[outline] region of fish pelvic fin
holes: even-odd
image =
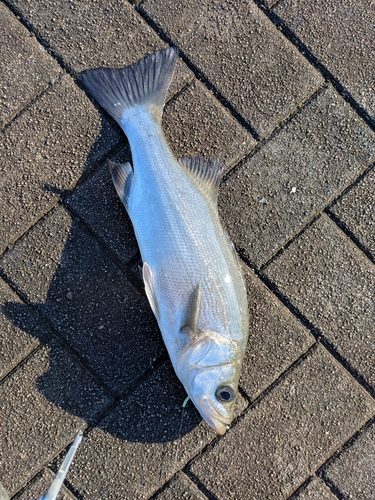
[[[188,298],[185,308],[182,321],[181,333],[188,333],[191,337],[195,337],[197,332],[198,327],[198,323],[200,311],[201,301],[201,284],[199,283],[198,285],[192,292]]]
[[[167,94],[173,75],[178,53],[178,48],[172,47],[154,53],[147,56],[130,66],[118,69],[104,68],[99,68],[83,71],[80,75],[85,86],[91,94],[98,102],[120,125],[125,111],[138,106],[146,106],[158,120],[161,120],[162,112]]]
[[[133,177],[133,171],[130,163],[120,164],[107,160],[107,163],[110,169],[114,185],[119,196],[127,211],[128,211],[128,203],[130,195],[131,184]]]
[[[152,310],[157,320],[159,321],[160,314],[158,302],[154,285],[153,277],[151,269],[148,263],[144,262],[142,270],[144,285],[145,283],[145,292]]]
[[[200,189],[205,193],[217,212],[217,205],[219,184],[224,171],[224,165],[219,160],[213,159],[205,160],[199,157],[186,157],[180,158],[180,162],[189,172],[193,177]]]

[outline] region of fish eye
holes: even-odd
[[[225,386],[220,386],[216,389],[215,394],[217,400],[223,403],[228,403],[232,402],[235,398],[236,394],[232,387],[223,385]]]

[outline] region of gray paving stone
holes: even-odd
[[[163,119],[163,125],[168,141],[178,158],[184,156],[201,156],[207,158],[217,158],[223,162],[227,168],[235,164],[255,147],[256,141],[242,128],[201,83],[196,81],[191,85],[167,106]]]
[[[0,351],[0,379],[4,376],[11,370],[38,345],[40,339],[45,340],[49,334],[40,322],[41,318],[21,301],[1,279],[0,282]]]
[[[0,422],[0,434],[2,438],[2,451],[0,459],[0,474],[5,488],[11,496],[27,483],[43,466],[70,443],[78,430],[86,428],[86,422],[91,423],[111,402],[85,369],[55,340],[51,340],[46,347],[42,347],[21,366],[1,383],[0,400],[2,415]]]
[[[277,258],[264,270],[265,275],[274,282],[280,291],[337,349],[340,354],[366,381],[370,385],[375,389],[375,358],[374,325],[375,304],[373,299],[375,295],[375,267],[328,217],[322,216],[298,238]]]
[[[27,487],[23,492],[15,496],[13,500],[28,500],[32,499],[41,498],[43,494],[45,494],[50,486],[54,478],[54,473],[48,469],[46,467]],[[61,500],[75,500],[75,498],[69,490],[64,486],[63,486],[59,494],[58,499]]]
[[[264,390],[314,343],[314,338],[276,298],[251,271],[244,269],[245,277],[248,293],[248,298],[250,317],[249,338],[240,380],[240,385],[251,399],[254,399]]]
[[[104,242],[114,251],[123,264],[126,265],[130,258],[137,252],[138,248],[131,222],[115,190],[109,169],[106,163],[105,163],[95,172],[68,197],[66,201],[68,207],[72,209],[90,228]],[[126,154],[125,149],[124,152],[116,156],[109,158],[113,161],[121,163],[131,161],[130,153]]]
[[[218,499],[240,498],[265,499],[285,499],[305,481],[307,477],[353,434],[375,411],[375,403],[372,399],[322,347],[315,349],[276,386],[231,430],[210,449],[196,459],[188,466],[188,470]]]
[[[61,336],[77,351],[112,390],[121,393],[133,383],[154,361],[164,350],[159,331],[145,298],[141,297],[119,269],[102,250],[96,241],[62,208],[58,207],[23,237],[1,260],[5,272],[16,285],[38,309],[41,313],[48,317]]]
[[[235,3],[221,0],[196,0],[188,2],[171,0],[161,2],[156,0],[145,0],[140,6],[182,50],[187,56],[215,87],[255,129],[261,136],[268,135],[280,121],[288,117],[302,101],[309,97],[322,82],[322,78],[315,70],[282,35],[254,3],[242,0]]]
[[[133,63],[147,54],[163,48],[167,45],[151,30],[142,18],[127,1],[115,0],[108,2],[97,2],[90,0],[77,0],[65,1],[57,3],[53,0],[10,0],[10,3],[18,9],[38,31],[42,37],[73,71],[78,72],[88,68],[103,66],[116,67],[122,67]],[[173,95],[177,91],[187,82],[194,77],[191,72],[180,59],[169,95]]]
[[[29,32],[21,24],[14,15],[2,2],[0,8],[0,58],[1,62],[0,73],[1,88],[0,101],[0,129],[6,124],[46,87],[53,80],[61,73],[61,69]]]
[[[373,27],[373,21],[375,14],[375,3],[364,0],[341,0],[327,4],[324,0],[315,1],[303,0],[282,0],[274,7],[274,12],[283,19],[290,28],[351,94],[364,109],[375,119],[375,91],[373,71],[375,61],[373,48],[375,44],[375,33]]]
[[[375,499],[375,426],[373,423],[369,428],[365,429],[360,436],[356,439],[354,443],[329,464],[324,472],[325,477],[335,486],[345,499],[367,500],[371,500]]]
[[[368,173],[346,194],[336,203],[329,210],[339,218],[340,222],[353,234],[368,253],[375,260],[375,192],[374,188],[375,184],[375,169],[373,169]]]
[[[237,248],[256,266],[263,264],[347,186],[375,159],[375,135],[358,117],[347,103],[332,88],[327,88],[316,97],[288,123],[253,156],[229,176],[221,191],[219,198],[220,211]]]
[[[181,424],[182,404],[186,395],[169,362],[155,371],[96,427],[90,432],[70,470],[70,481],[75,490],[85,499],[101,499],[116,500],[120,498],[124,500],[137,498],[146,500],[179,470],[209,442],[217,436],[203,421],[191,402],[185,407]],[[239,404],[245,406],[243,399]]]
[[[332,494],[328,487],[322,481],[316,477],[312,477],[314,478],[294,496],[293,495],[293,500],[335,500],[338,498]]]
[[[107,120],[103,120],[85,95],[77,88],[69,77],[65,76],[48,90],[11,124],[0,137],[2,192],[0,215],[1,213],[0,252],[13,242],[58,200],[58,194],[75,186],[82,174],[88,171],[119,141],[120,133]]]
[[[186,500],[207,500],[207,498],[187,476],[183,473],[179,472],[170,482],[166,488],[160,493],[156,495],[155,500],[173,500],[177,499]]]

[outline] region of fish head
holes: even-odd
[[[238,383],[243,356],[237,343],[233,341],[229,341],[215,332],[209,331],[198,331],[195,337],[185,347],[178,358],[176,370],[177,374],[184,386],[187,393],[205,421],[219,434],[224,434],[233,420],[235,406],[238,389]]]

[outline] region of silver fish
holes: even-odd
[[[131,66],[121,69],[98,68],[82,72],[83,83],[98,102],[119,124],[129,140],[133,164],[111,164],[112,178],[117,191],[131,219],[143,261],[143,277],[146,294],[161,331],[175,371],[187,393],[206,422],[219,434],[224,434],[232,421],[240,371],[248,337],[248,315],[246,291],[235,250],[219,221],[217,205],[218,189],[224,166],[218,161],[193,158],[176,159],[165,139],[161,125],[162,112],[178,55],[177,48],[169,48],[147,56]]]

